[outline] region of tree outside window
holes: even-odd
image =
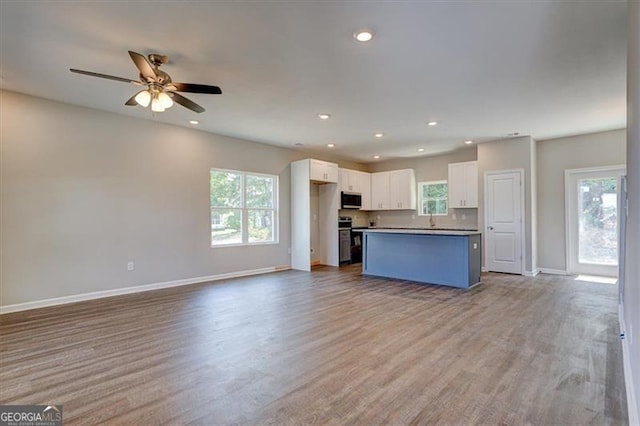
[[[426,216],[432,215],[437,216],[447,215],[448,211],[447,201],[448,197],[448,191],[447,180],[443,181],[418,182],[419,208],[419,215]]]
[[[257,174],[219,169],[211,169],[210,178],[211,220],[211,246],[273,243],[277,243],[277,176]]]

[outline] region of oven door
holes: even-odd
[[[351,229],[340,229],[339,232],[339,263],[347,263],[351,262]]]

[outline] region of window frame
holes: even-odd
[[[271,174],[221,168],[211,167],[209,171],[209,182],[211,181],[211,172],[231,173],[240,175],[240,207],[215,207],[211,205],[211,183],[209,183],[209,209],[210,248],[219,248],[249,246],[274,245],[279,244],[279,176]],[[214,244],[211,236],[212,228],[212,218],[215,210],[240,210],[241,218],[241,242],[237,243],[221,244]],[[246,186],[247,176],[260,177],[265,177],[273,179],[273,208],[267,208],[247,207]],[[269,210],[273,212],[273,241],[263,241],[249,242],[249,211],[255,211],[257,210]]]
[[[418,192],[418,216],[448,216],[449,205],[448,198],[448,191],[449,189],[447,180],[437,180],[433,181],[428,181],[418,182],[417,186]],[[423,198],[423,187],[429,185],[437,185],[440,184],[447,184],[447,195],[443,197],[439,197],[435,198],[433,197]],[[444,213],[422,213],[423,209],[424,201],[434,200],[437,201],[444,200],[446,208]]]

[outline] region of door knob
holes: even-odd
[[[491,226],[486,227],[490,230],[494,230],[494,228],[495,227]]]

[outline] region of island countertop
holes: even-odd
[[[429,235],[445,235],[464,236],[479,235],[480,231],[458,230],[444,230],[440,229],[438,230],[419,228],[411,229],[413,228],[367,228],[363,229],[352,229],[357,232],[378,233],[406,234]]]

